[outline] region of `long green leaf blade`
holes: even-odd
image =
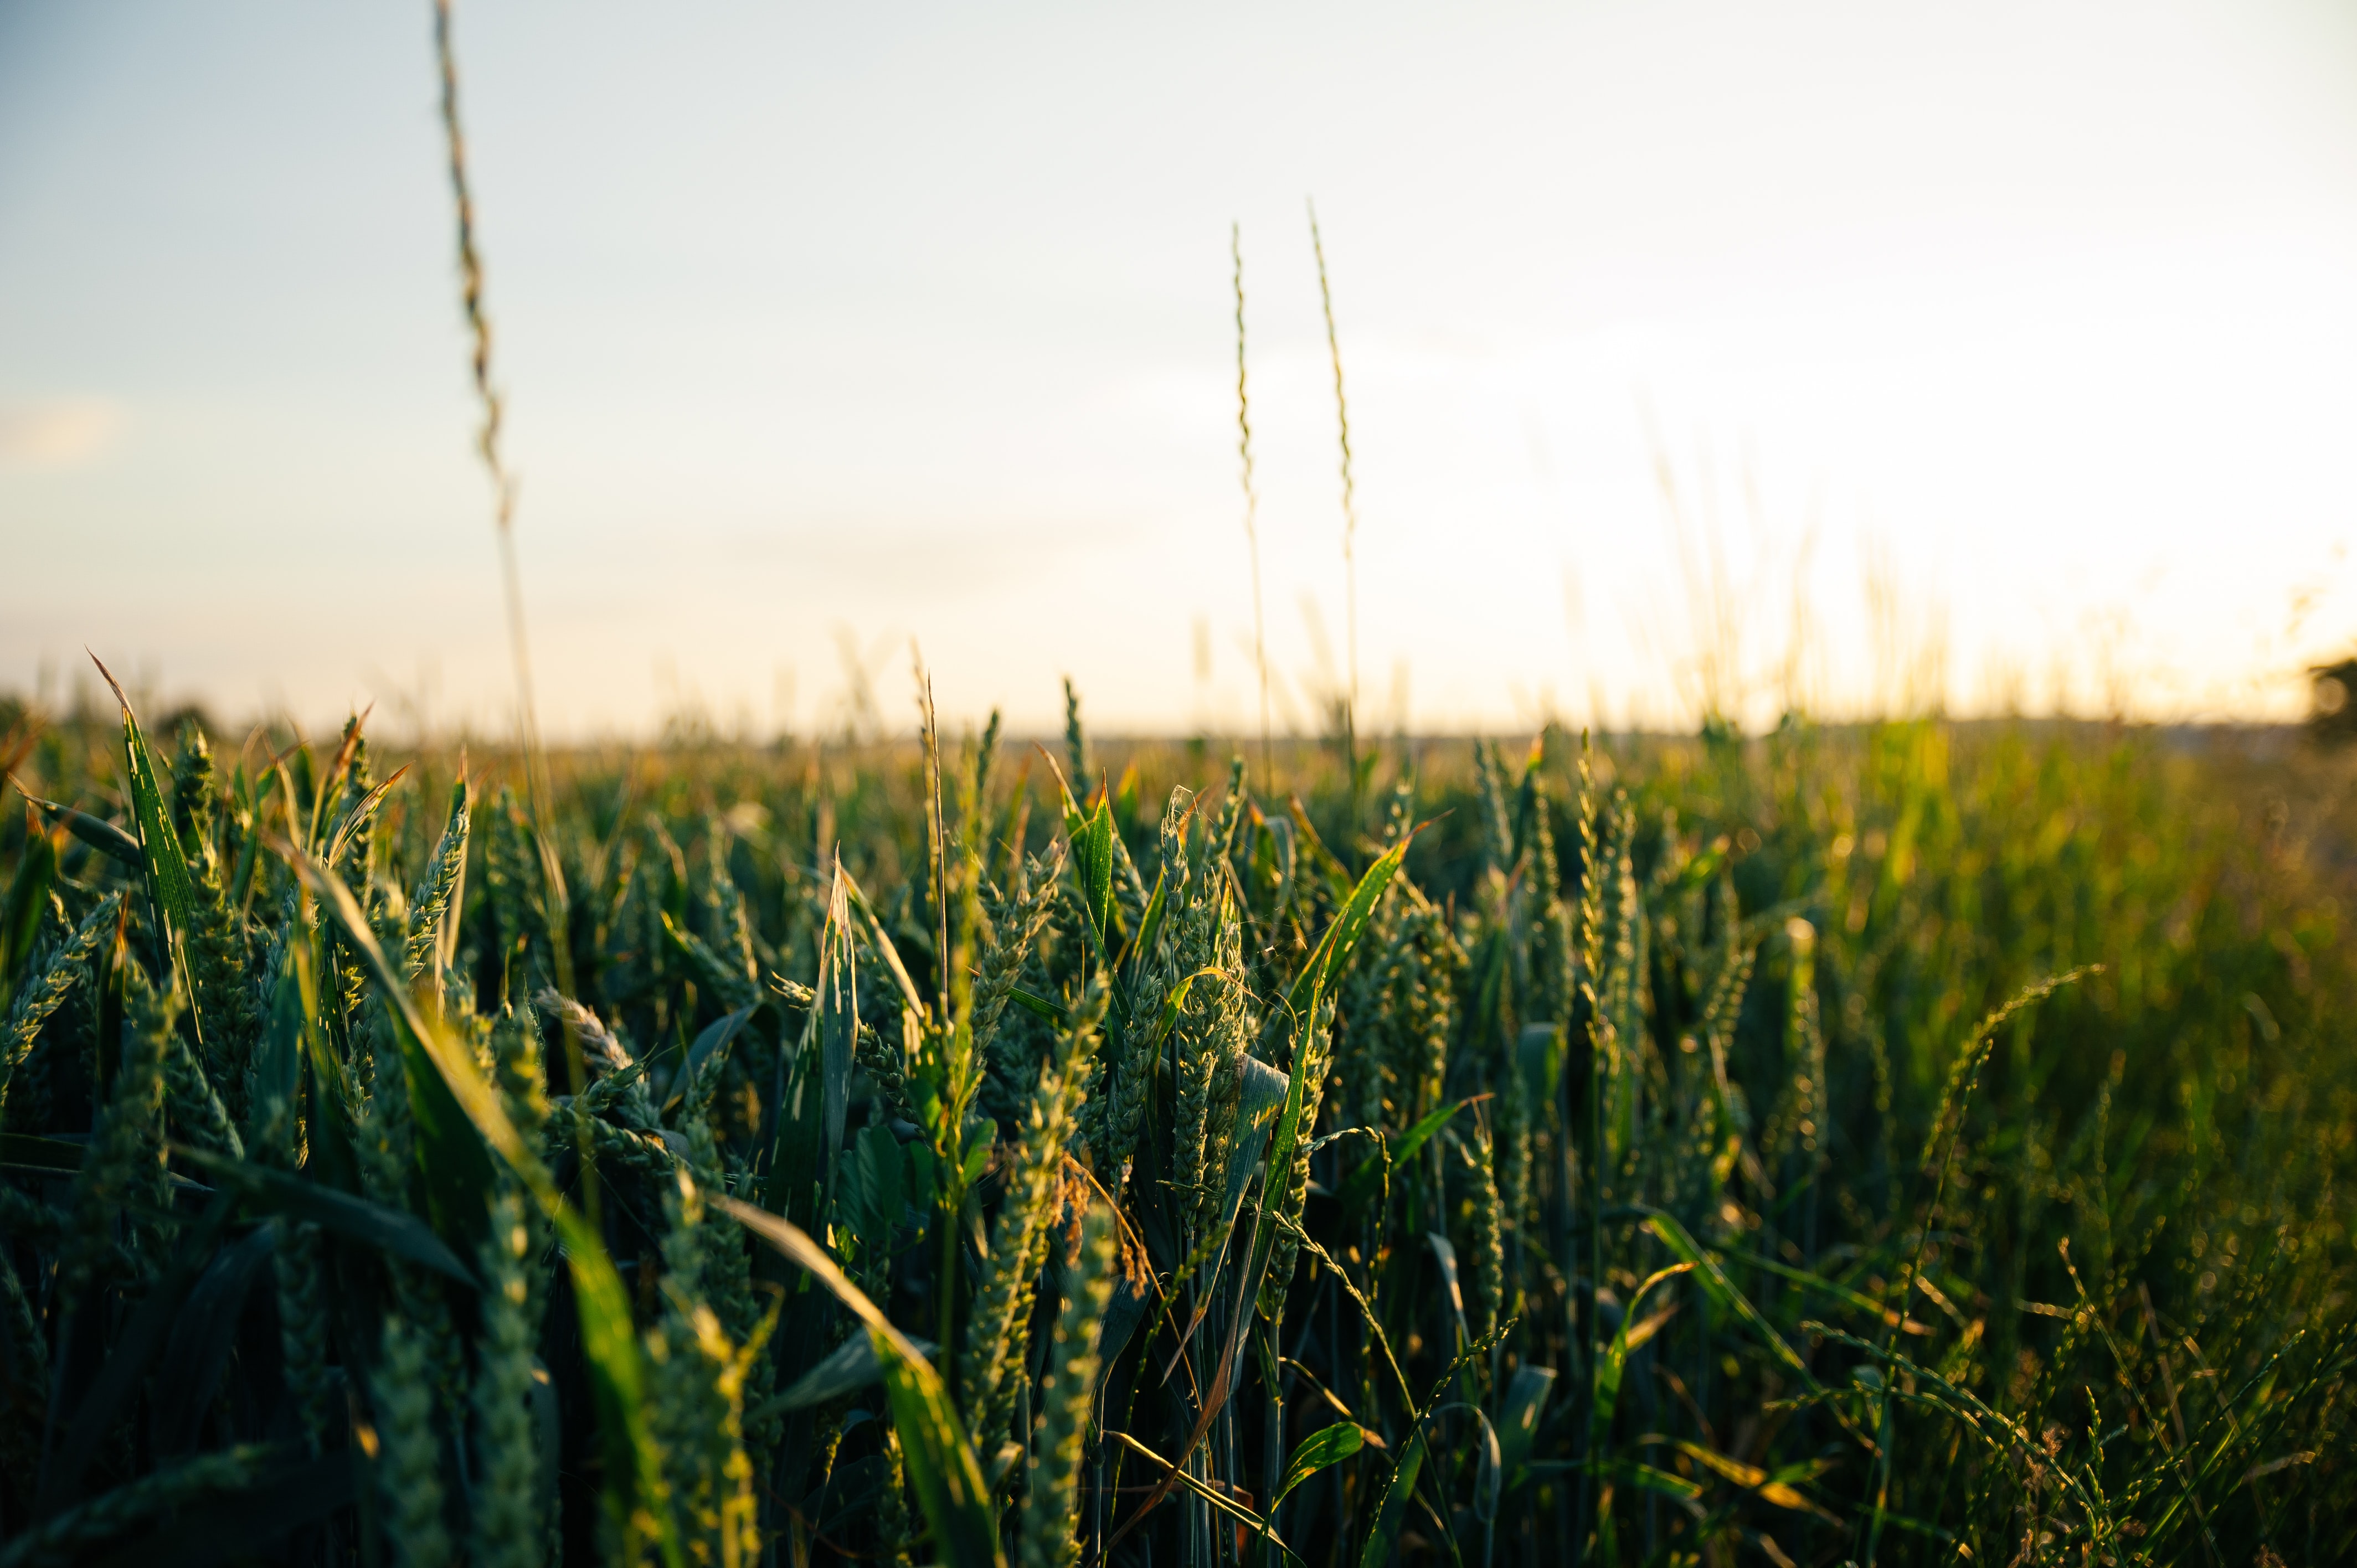
[[[1600,1452],[1609,1434],[1628,1357],[1632,1348],[1632,1331],[1639,1327],[1638,1310],[1644,1298],[1655,1286],[1695,1268],[1694,1262],[1682,1262],[1651,1273],[1640,1285],[1624,1310],[1613,1340],[1598,1360],[1595,1376],[1590,1426],[1590,1453]]]
[[[513,1169],[554,1225],[569,1262],[585,1356],[599,1411],[610,1487],[607,1504],[627,1543],[651,1524],[669,1568],[684,1568],[675,1523],[663,1501],[662,1456],[650,1423],[645,1367],[627,1292],[597,1233],[563,1197],[536,1152],[528,1146],[469,1055],[424,1015],[397,978],[347,886],[310,856],[293,850],[288,859],[375,977],[402,1039],[405,1061],[417,1060],[412,1079],[432,1079],[490,1147]]]
[[[822,1047],[821,1063],[825,1155],[824,1180],[832,1187],[844,1144],[852,1067],[858,1027],[856,962],[849,919],[848,899],[838,855],[822,942],[815,997]]]
[[[5,1016],[12,1006],[20,972],[30,958],[51,884],[56,875],[62,835],[58,831],[41,832],[28,809],[25,852],[0,913],[0,1016]]]
[[[1373,1525],[1360,1557],[1360,1568],[1383,1568],[1389,1562],[1426,1456],[1426,1434],[1420,1423],[1395,1466],[1383,1493]]]
[[[315,1223],[471,1286],[478,1283],[476,1275],[429,1226],[412,1214],[278,1170],[192,1146],[176,1146],[173,1157],[197,1165],[225,1185],[236,1187],[251,1207]]]
[[[1819,1391],[1821,1384],[1800,1357],[1749,1301],[1728,1280],[1715,1260],[1706,1252],[1674,1218],[1655,1212],[1647,1219],[1647,1228],[1680,1260],[1694,1264],[1696,1280],[1717,1304],[1740,1318],[1787,1369],[1795,1373],[1812,1393]]]
[[[1295,1016],[1306,1018],[1309,994],[1331,985],[1347,966],[1355,945],[1405,859],[1411,839],[1405,837],[1370,866],[1338,913],[1286,994],[1286,1007]]]
[[[25,799],[53,816],[76,838],[135,873],[144,875],[146,865],[138,841],[110,822],[59,802],[27,794]]]
[[[1365,1444],[1365,1431],[1351,1422],[1337,1422],[1308,1435],[1297,1445],[1286,1465],[1271,1503],[1272,1509],[1297,1487],[1318,1472],[1358,1454]]]
[[[924,1356],[805,1231],[767,1211],[722,1196],[716,1205],[795,1263],[853,1313],[867,1331],[882,1366],[895,1428],[902,1439],[909,1475],[939,1549],[952,1568],[1005,1568],[994,1516],[979,1461],[940,1377]]]
[[[121,704],[127,760],[127,779],[143,865],[159,918],[172,969],[189,1003],[192,1025],[200,1042],[204,1036],[200,1006],[187,954],[187,941],[199,916],[195,885],[160,789],[146,741],[125,693],[106,667],[92,657]]]

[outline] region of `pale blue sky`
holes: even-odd
[[[1683,721],[1697,697],[1712,556],[1741,616],[1715,663],[1757,715],[1790,683],[1831,711],[1890,695],[1903,662],[1936,644],[1952,703],[2097,705],[2115,688],[2154,714],[2284,713],[2299,667],[2357,626],[2340,556],[2357,503],[2357,16],[2300,0],[1978,5],[1591,4],[1548,6],[643,6],[460,0],[457,37],[544,709],[558,730],[642,728],[682,699],[762,727],[838,716],[842,631],[876,658],[886,719],[904,720],[908,639],[921,641],[948,711],[1049,722],[1068,671],[1110,726],[1250,722],[1250,597],[1235,471],[1228,223],[1243,222],[1271,653],[1296,710],[1318,675],[1313,612],[1340,658],[1342,585],[1331,400],[1302,200],[1317,197],[1332,265],[1358,453],[1361,679],[1370,713],[1430,725],[1526,724],[1542,711]],[[231,713],[279,702],[315,720],[370,700],[496,725],[509,702],[488,501],[471,439],[425,4],[0,4],[0,685],[67,687],[84,647]],[[1784,675],[1796,579],[1809,606],[1799,674]]]

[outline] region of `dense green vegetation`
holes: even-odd
[[[537,789],[507,758],[430,749],[400,771],[358,729],[314,744],[16,714],[4,752],[22,796],[1,833],[0,1568],[61,1562],[1253,1563],[2331,1563],[2357,1555],[2350,1423],[2356,1000],[2328,767],[2138,731],[1913,722],[1670,741],[1284,747],[1265,769],[1203,746],[1090,746],[1076,716],[1061,744],[665,748],[557,755]]]

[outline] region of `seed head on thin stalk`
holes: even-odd
[[[1239,453],[1245,507],[1244,521],[1251,564],[1254,628],[1254,656],[1259,685],[1264,791],[1273,790],[1269,688],[1265,638],[1262,580],[1256,532],[1256,491],[1254,484],[1246,369],[1246,345],[1240,223],[1231,223],[1237,338]]]
[[[475,445],[492,482],[505,597],[529,766],[539,759],[538,736],[512,524],[517,486],[503,462],[500,442],[503,427],[503,401],[490,376],[491,329],[484,306],[483,271],[475,238],[475,221],[458,112],[450,0],[436,0],[436,38],[441,86],[441,106],[455,208],[462,303],[472,341],[470,363],[474,384],[484,413]],[[538,788],[538,774],[529,780]]]
[[[1351,440],[1341,361],[1329,277],[1313,201],[1308,207],[1336,394],[1340,446],[1340,467],[1344,523],[1342,549],[1346,578],[1346,615],[1349,690],[1344,717],[1346,755],[1350,763],[1355,819],[1356,776],[1355,720],[1360,693],[1359,683],[1354,542],[1357,521]]]
[[[483,301],[483,279],[459,118],[450,0],[435,0],[436,52],[441,91],[440,103],[455,209],[462,302],[472,340],[471,371],[484,414],[476,445],[492,482],[507,618],[516,674],[528,796],[541,865],[556,985],[567,996],[575,993],[569,950],[566,887],[550,831],[553,789],[538,728],[513,527],[516,485],[500,453],[504,403],[490,376],[491,331]],[[576,1101],[587,1082],[578,1040],[568,1026],[565,1035],[571,1087]],[[597,1221],[597,1186],[590,1181],[584,1183],[584,1200],[592,1225]],[[595,1169],[587,1121],[582,1122],[581,1151],[585,1167]]]

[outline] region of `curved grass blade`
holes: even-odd
[[[758,1005],[738,1008],[706,1026],[692,1043],[673,1079],[662,1108],[665,1118],[680,1104],[705,1063],[716,1053],[725,1050],[758,1009]]]
[[[1476,1406],[1471,1412],[1478,1424],[1480,1442],[1474,1495],[1474,1513],[1487,1530],[1494,1526],[1503,1483],[1502,1448],[1496,1431],[1486,1412]]]
[[[1647,1441],[1664,1442],[1722,1477],[1779,1508],[1813,1514],[1832,1523],[1840,1523],[1838,1517],[1799,1492],[1792,1483],[1812,1478],[1833,1466],[1834,1461],[1817,1459],[1771,1473],[1737,1460],[1685,1438],[1654,1438]]]
[[[1914,1337],[1929,1337],[1931,1326],[1912,1318],[1901,1319],[1895,1310],[1823,1275],[1746,1251],[1727,1249],[1724,1255],[1835,1300],[1880,1322],[1884,1326]]]
[[[1125,1432],[1114,1432],[1107,1434],[1130,1451],[1160,1466],[1166,1479],[1176,1486],[1182,1487],[1220,1512],[1234,1520],[1255,1534],[1256,1538],[1275,1546],[1294,1564],[1303,1564],[1304,1560],[1269,1529],[1266,1520],[1236,1501],[1232,1497],[1178,1467]]]
[[[1498,1424],[1501,1447],[1501,1464],[1509,1487],[1512,1487],[1534,1445],[1538,1427],[1559,1372],[1554,1368],[1526,1363],[1517,1369],[1509,1386]]]
[[[1047,1023],[1059,1027],[1068,1026],[1069,1011],[1053,1002],[1031,993],[1018,985],[1008,987],[1009,1000]]]
[[[480,1200],[491,1188],[486,1144],[515,1172],[554,1226],[569,1262],[585,1358],[588,1365],[607,1459],[607,1509],[624,1543],[624,1558],[634,1558],[643,1533],[651,1525],[668,1568],[683,1568],[684,1557],[664,1492],[661,1455],[650,1421],[646,1369],[627,1293],[597,1232],[564,1198],[548,1170],[509,1119],[496,1090],[479,1070],[470,1054],[425,1018],[395,974],[346,886],[312,857],[289,849],[289,864],[323,904],[378,983],[410,1069],[414,1105],[464,1118],[459,1125],[444,1122],[445,1145],[460,1158],[470,1145],[461,1135],[468,1122],[480,1139],[470,1146],[483,1183],[476,1188],[478,1228],[488,1225],[488,1209]],[[420,1116],[420,1155],[425,1155],[425,1128]],[[429,1168],[429,1180],[446,1176]]]
[[[142,862],[173,972],[189,1003],[191,1026],[200,1044],[204,1038],[200,1003],[187,954],[187,942],[199,917],[196,888],[160,789],[146,741],[123,689],[94,654],[93,658],[122,707],[127,763],[127,778]]]
[[[792,1411],[813,1407],[875,1384],[883,1375],[883,1362],[871,1337],[862,1337],[848,1339],[771,1402],[777,1410]],[[909,1342],[921,1352],[928,1353],[934,1348],[930,1342],[913,1339]]]
[[[1388,1168],[1395,1169],[1409,1163],[1423,1147],[1458,1111],[1490,1096],[1486,1093],[1469,1096],[1427,1113],[1400,1136],[1397,1145],[1389,1149]],[[1362,1161],[1345,1180],[1342,1201],[1346,1213],[1354,1214],[1361,1210],[1383,1176],[1384,1166],[1370,1161]]]
[[[81,1171],[87,1150],[86,1144],[33,1134],[0,1133],[0,1165],[54,1175],[71,1175]]]
[[[1361,1558],[1361,1568],[1377,1568],[1389,1560],[1391,1547],[1404,1521],[1406,1506],[1424,1462],[1432,1420],[1444,1397],[1465,1368],[1481,1361],[1512,1332],[1520,1319],[1507,1317],[1480,1337],[1467,1344],[1444,1369],[1421,1408],[1413,1410],[1410,1419],[1412,1434],[1389,1477],[1374,1527]],[[1447,1542],[1452,1560],[1459,1560],[1453,1540]]]
[[[873,947],[887,966],[909,1009],[921,1020],[930,1018],[930,1013],[875,909],[852,875],[841,866],[839,854],[835,861],[835,873],[840,875],[849,908],[858,913],[867,925]]]
[[[1403,1134],[1396,1148],[1391,1151],[1394,1166],[1409,1163],[1427,1142],[1458,1112],[1479,1101],[1489,1097],[1487,1091],[1480,1095],[1469,1096],[1428,1113]]]
[[[364,1245],[377,1248],[474,1288],[479,1283],[475,1274],[432,1229],[415,1216],[286,1172],[235,1159],[213,1151],[176,1144],[173,1155],[204,1169],[226,1187],[234,1188],[251,1208],[319,1225]]]
[[[110,822],[67,805],[25,792],[20,780],[11,779],[28,802],[51,814],[75,837],[134,872],[144,874],[146,867],[138,841]]]
[[[1270,1503],[1272,1511],[1290,1492],[1315,1474],[1360,1452],[1367,1441],[1364,1430],[1351,1422],[1339,1422],[1309,1434],[1296,1446]]]
[[[416,1156],[435,1230],[456,1242],[454,1249],[465,1255],[478,1255],[488,1232],[487,1196],[492,1188],[493,1169],[480,1117],[461,1103],[448,1067],[457,1053],[434,1049],[438,1037],[412,998],[404,980],[383,953],[349,887],[320,863],[288,845],[282,852],[328,914],[349,949],[363,961],[384,997],[404,1058],[416,1138]],[[316,1078],[334,1082],[332,1059],[321,1059],[327,1044],[307,1029]],[[506,1119],[486,1085],[487,1106]],[[480,1080],[470,1058],[464,1067]]]
[[[63,830],[40,831],[35,814],[28,806],[25,853],[0,912],[0,1017],[7,1015],[13,1004],[19,972],[32,954],[49,888],[56,875]]]
[[[1445,1234],[1428,1231],[1425,1239],[1433,1256],[1442,1286],[1442,1299],[1454,1324],[1457,1342],[1461,1346],[1469,1337],[1464,1307],[1464,1292],[1454,1247]]]
[[[1382,1568],[1391,1561],[1393,1548],[1405,1520],[1408,1501],[1416,1485],[1426,1454],[1426,1434],[1420,1423],[1403,1452],[1385,1487],[1373,1524],[1360,1557],[1360,1568]]]
[[[825,1139],[824,1182],[832,1188],[845,1138],[851,1070],[859,1025],[856,992],[856,962],[851,933],[846,886],[838,852],[821,948],[816,1002],[822,1051],[823,1122]]]
[[[1640,1462],[1623,1459],[1609,1462],[1600,1466],[1600,1475],[1670,1498],[1698,1513],[1697,1502],[1708,1489],[1704,1483],[1676,1475]],[[1608,1502],[1605,1519],[1609,1518]]]
[[[1594,1377],[1589,1453],[1600,1452],[1608,1437],[1629,1354],[1658,1330],[1667,1315],[1640,1321],[1636,1314],[1645,1296],[1656,1286],[1698,1267],[1695,1261],[1684,1261],[1657,1271],[1647,1276],[1631,1296],[1611,1343],[1598,1361]]]
[[[912,1340],[898,1329],[805,1231],[767,1211],[723,1196],[715,1204],[802,1269],[861,1321],[881,1366],[895,1427],[904,1444],[908,1473],[931,1530],[935,1547],[951,1568],[1006,1568],[988,1491],[977,1456],[940,1377]]]
[[[138,1393],[149,1361],[162,1346],[184,1299],[214,1249],[231,1200],[223,1193],[211,1198],[201,1219],[184,1234],[167,1272],[148,1291],[108,1350],[99,1375],[79,1404],[41,1478],[37,1513],[52,1516],[75,1496],[83,1473],[119,1417]]]
[[[1292,989],[1292,1018],[1298,1032],[1286,1091],[1265,1169],[1272,1173],[1291,1170],[1303,1127],[1310,1041],[1306,1037],[1328,978],[1339,972],[1357,938],[1403,861],[1410,840],[1406,837],[1372,865],[1305,964]],[[1221,1358],[1189,1436],[1173,1470],[1158,1482],[1105,1546],[1107,1552],[1140,1525],[1171,1491],[1189,1457],[1201,1443],[1233,1389],[1237,1358],[1254,1312],[1243,1308],[1233,1312]],[[1257,1302],[1280,1230],[1277,1208],[1264,1197],[1234,1300],[1239,1303]]]
[[[347,811],[331,834],[325,860],[329,868],[336,866],[357,833],[378,811],[389,793],[408,771],[408,766],[404,765],[376,786]]]
[[[1359,939],[1403,862],[1415,834],[1409,833],[1369,867],[1340,908],[1286,994],[1286,1007],[1296,1017],[1308,1018],[1307,1003],[1312,995],[1331,986],[1347,965]]]
[[[247,1560],[295,1530],[326,1519],[355,1500],[359,1474],[349,1454],[324,1455],[258,1478],[250,1486],[178,1510],[163,1526],[92,1563],[92,1568],[206,1568]]]
[[[1206,967],[1182,977],[1171,988],[1157,1018],[1155,1026],[1143,1048],[1149,1055],[1157,1054],[1168,1040],[1195,980],[1220,972],[1215,967]]]
[[[1737,1290],[1719,1267],[1674,1218],[1657,1212],[1648,1212],[1646,1228],[1683,1262],[1694,1265],[1695,1278],[1716,1304],[1735,1315],[1760,1337],[1766,1348],[1813,1393],[1822,1391],[1822,1386],[1801,1358],[1742,1294]]]
[[[259,1266],[270,1257],[275,1241],[275,1229],[265,1224],[217,1253],[199,1277],[173,1324],[154,1391],[154,1444],[160,1455],[179,1455],[194,1448],[201,1422],[225,1370],[247,1291]]]

